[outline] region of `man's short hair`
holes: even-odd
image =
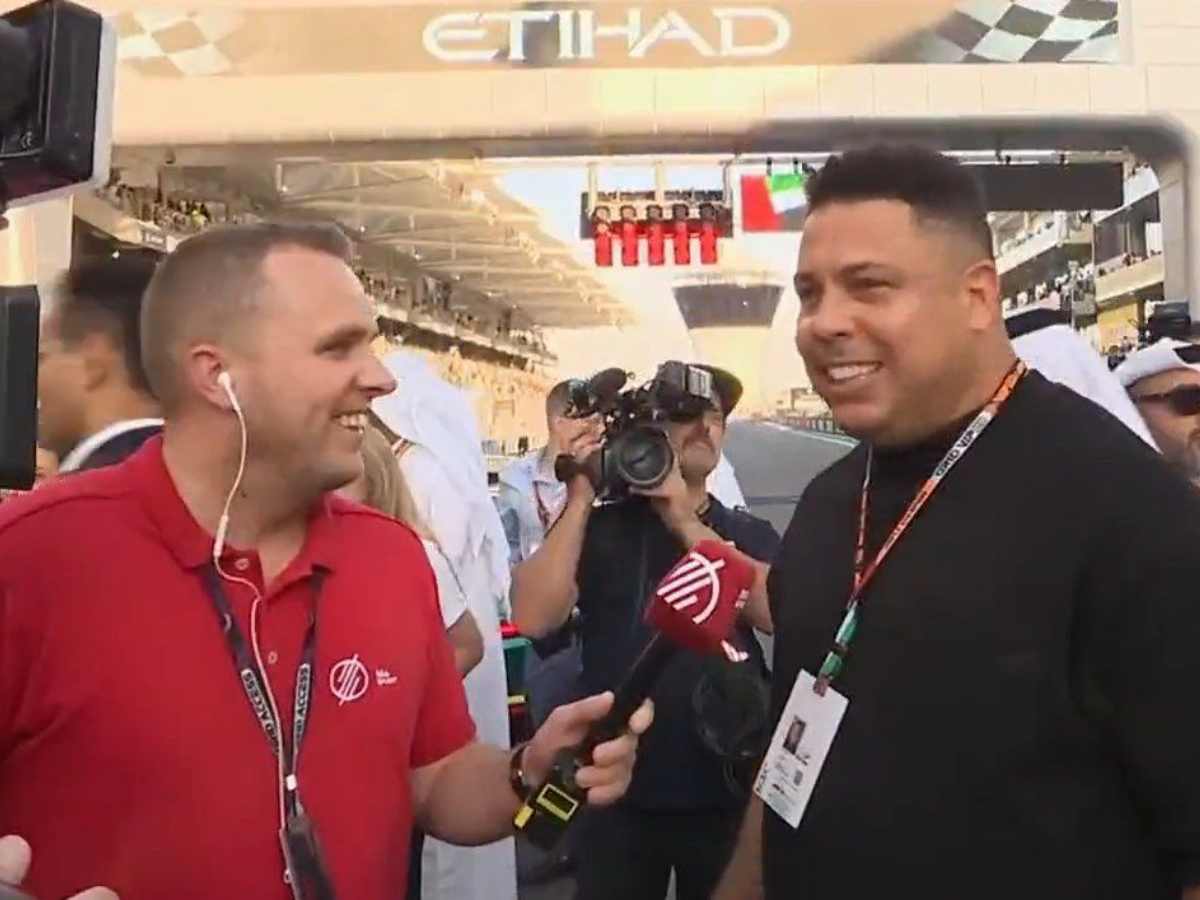
[[[60,280],[54,308],[62,343],[70,349],[91,334],[104,334],[121,353],[129,385],[139,391],[150,393],[141,355],[140,317],[144,293],[155,271],[156,259],[147,253],[128,251],[115,256],[85,258],[73,264]]]
[[[563,416],[570,406],[571,380],[564,380],[555,385],[546,396],[545,406],[547,420]]]
[[[806,185],[810,212],[828,204],[876,200],[898,200],[911,207],[919,221],[946,226],[968,238],[989,259],[994,259],[993,236],[987,220],[987,209],[981,186],[967,168],[951,157],[921,146],[882,144],[831,157],[824,166]]]
[[[197,341],[218,341],[231,335],[254,310],[258,293],[263,285],[262,266],[271,251],[286,247],[302,248],[324,253],[348,263],[352,255],[352,244],[343,232],[333,224],[266,222],[214,227],[188,239],[160,265],[147,290],[142,312],[142,353],[149,382],[165,411],[177,406],[182,394],[178,376],[182,344]]]

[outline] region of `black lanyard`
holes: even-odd
[[[295,773],[310,710],[312,694],[312,679],[315,662],[317,607],[325,575],[323,569],[314,569],[312,580],[313,603],[303,644],[301,659],[296,674],[291,740],[281,733],[280,725],[267,698],[266,679],[255,661],[251,648],[236,621],[215,566],[210,564],[204,572],[205,587],[228,645],[233,663],[253,714],[262,728],[273,753],[283,755],[285,782],[285,805],[288,816],[294,816],[298,811]]]
[[[317,608],[326,573],[324,569],[314,568],[311,584],[313,600],[296,677],[291,740],[281,733],[280,724],[267,698],[267,679],[257,664],[252,651],[234,617],[215,565],[210,563],[204,573],[205,586],[229,648],[235,669],[253,714],[262,728],[273,753],[282,756],[284,773],[284,798],[285,820],[279,836],[285,863],[285,878],[296,900],[334,900],[335,894],[320,848],[314,827],[299,800],[296,774],[299,754],[305,733],[312,699],[312,680],[315,663]]]

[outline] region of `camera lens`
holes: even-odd
[[[674,463],[674,453],[664,433],[654,428],[638,427],[624,434],[611,449],[616,475],[630,486],[646,489],[654,488],[665,480]]]

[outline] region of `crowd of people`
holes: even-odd
[[[377,352],[382,354],[393,350],[401,350],[423,359],[444,380],[465,392],[468,396],[485,443],[499,455],[515,455],[544,441],[546,433],[543,412],[544,398],[552,382],[546,375],[496,362],[476,359],[464,354],[458,346],[440,352],[402,341],[390,340],[381,337],[376,344]]]
[[[1007,313],[1029,306],[1041,306],[1071,312],[1074,304],[1095,300],[1095,278],[1098,271],[1093,263],[1079,265],[1072,263],[1067,270],[1037,283],[1030,288],[1003,299],[1002,307]]]
[[[479,417],[467,359],[377,342],[378,327],[343,234],[332,227],[258,224],[205,229],[154,268],[123,257],[75,264],[42,331],[39,435],[61,464],[36,491],[0,506],[0,834],[0,875],[50,900],[102,883],[125,897],[398,898],[508,900],[518,895],[513,828],[563,752],[578,750],[654,640],[646,604],[665,602],[704,618],[700,546],[725,546],[729,564],[750,573],[721,654],[650,652],[661,669],[643,706],[585,756],[575,779],[589,801],[547,865],[574,875],[580,900],[676,900],[780,900],[799,896],[1200,900],[1200,728],[1193,713],[1200,676],[1200,607],[1200,345],[1173,339],[1132,351],[1114,373],[1059,310],[1033,307],[1005,317],[984,201],[967,168],[929,149],[885,145],[836,155],[807,183],[808,213],[796,268],[796,348],[839,429],[858,443],[808,485],[783,536],[747,508],[722,449],[743,389],[735,373],[696,364],[695,391],[664,422],[672,460],[659,483],[615,490],[590,467],[607,438],[602,419],[576,407],[577,383],[525,383],[538,396],[545,439],[503,470],[495,499],[488,491]],[[528,682],[534,737],[511,748],[499,623],[506,617],[537,643]]]
[[[1077,231],[1092,222],[1092,212],[1084,210],[1060,214],[1056,213],[1047,215],[1036,222],[1032,228],[1024,229],[1001,241],[998,250],[1000,255],[1006,255],[1033,241],[1040,235],[1056,230],[1062,236]]]
[[[452,309],[449,302],[450,285],[442,284],[428,296],[417,296],[407,279],[393,278],[370,272],[357,265],[355,270],[369,296],[376,302],[404,309],[414,324],[435,323],[460,329],[465,336],[508,346],[515,350],[545,356],[547,351],[544,342],[537,333],[511,327],[509,315],[487,316],[464,309]],[[98,192],[99,196],[131,217],[156,225],[174,236],[184,237],[196,234],[214,225],[254,223],[264,220],[263,212],[246,199],[203,199],[193,196],[172,194],[157,187],[138,187],[116,180]]]
[[[1115,258],[1097,266],[1097,274],[1101,276],[1108,275],[1121,270],[1141,263],[1153,257],[1162,255],[1161,250],[1151,250],[1146,254],[1127,252],[1122,254]]]
[[[385,309],[392,308],[403,310],[409,322],[418,327],[432,323],[453,328],[463,333],[463,338],[479,340],[480,346],[501,352],[508,351],[546,357],[548,353],[544,342],[537,332],[512,328],[511,313],[505,309],[487,317],[477,310],[453,308],[454,289],[450,283],[428,279],[422,290],[414,290],[414,283],[407,278],[397,278],[371,273],[361,268],[355,268],[367,294]]]
[[[538,333],[512,328],[505,315],[487,319],[470,310],[450,308],[449,296],[416,296],[407,280],[389,278],[356,266],[355,272],[368,296],[382,307],[400,307],[411,316],[403,329],[411,335],[407,340],[394,333],[391,346],[402,346],[424,355],[448,381],[471,392],[484,436],[506,454],[539,441],[544,434],[539,406],[550,383],[539,371],[548,355],[543,339]],[[116,180],[99,194],[131,217],[157,225],[175,236],[184,237],[202,232],[213,225],[246,224],[262,220],[248,204],[171,195],[157,188],[135,187]],[[454,327],[463,340],[434,350],[422,344],[444,344],[436,333],[421,331],[433,323]]]
[[[171,234],[182,237],[196,234],[214,225],[225,224],[244,224],[261,221],[262,217],[247,202],[235,203],[225,200],[203,200],[192,197],[168,195],[160,188],[134,186],[115,181],[97,193],[104,199],[128,215],[141,221],[151,223]]]

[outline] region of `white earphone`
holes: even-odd
[[[239,467],[235,480],[227,497],[219,520],[213,548],[212,559],[218,562],[225,543],[231,506],[244,474],[247,456],[248,434],[245,418],[233,386],[231,374],[227,371],[221,371],[217,378],[217,383],[222,387],[230,402],[240,426],[241,444]]]
[[[239,464],[236,477],[226,499],[214,540],[212,559],[217,573],[222,579],[248,587],[253,595],[250,616],[250,636],[253,655],[259,671],[263,676],[266,698],[277,723],[281,721],[271,683],[264,664],[259,640],[258,615],[262,602],[262,596],[257,586],[250,580],[229,574],[222,569],[220,559],[224,546],[230,518],[230,510],[245,473],[248,445],[248,430],[244,414],[234,388],[231,374],[227,371],[221,371],[216,380],[223,389],[238,420],[241,440]],[[286,830],[286,784],[282,748],[280,752],[276,753],[280,830]]]
[[[227,371],[222,371],[218,376],[217,383],[221,385],[235,406],[237,405],[236,397],[233,391],[231,374]]]

